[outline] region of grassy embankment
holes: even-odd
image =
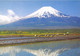
[[[38,29],[34,30],[1,30],[0,32],[0,36],[3,37],[62,37],[67,36],[71,37],[72,36],[76,37],[80,37],[80,29],[54,29],[56,30],[50,29],[46,29],[44,30]]]

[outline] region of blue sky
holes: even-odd
[[[73,16],[77,16],[80,17],[80,0],[1,0],[3,1],[0,0],[0,15],[7,15],[8,14],[7,11],[9,9],[14,11],[17,15],[21,17],[26,16],[29,14],[30,14],[44,6],[51,6],[56,9],[64,13],[65,14]]]

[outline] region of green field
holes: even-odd
[[[19,36],[23,37],[24,36],[37,37],[53,37],[55,34],[55,36],[59,36],[70,35],[71,36],[72,35],[76,35],[76,36],[80,35],[80,29],[34,29],[30,30],[0,30],[0,36]]]

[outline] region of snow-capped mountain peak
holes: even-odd
[[[30,18],[35,17],[42,18],[51,17],[52,15],[56,17],[69,17],[65,15],[59,11],[55,9],[50,6],[45,6],[47,7],[43,7],[31,14],[25,17],[26,18]]]

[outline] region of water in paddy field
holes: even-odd
[[[13,46],[1,46],[0,49],[0,56],[80,56],[80,39],[75,39],[77,40],[71,40],[57,41],[50,42],[38,43],[28,44]]]

